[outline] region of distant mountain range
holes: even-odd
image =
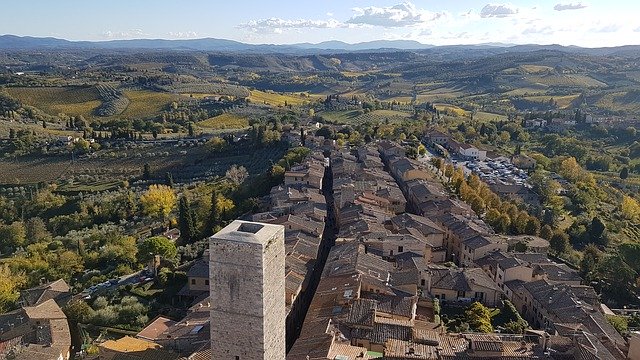
[[[72,41],[50,37],[38,37],[7,35],[0,35],[0,51],[33,50],[76,50],[88,49],[157,50],[235,52],[274,53],[314,53],[404,50],[416,51],[443,50],[449,51],[472,50],[490,50],[494,52],[520,52],[542,50],[552,50],[595,55],[606,55],[633,52],[640,52],[640,46],[634,45],[606,48],[584,48],[573,46],[549,45],[520,45],[493,43],[470,45],[434,46],[410,40],[380,40],[351,44],[340,41],[328,41],[315,44],[309,43],[304,43],[285,45],[263,44],[249,44],[231,40],[210,38],[181,40],[149,39],[116,40],[106,41]]]

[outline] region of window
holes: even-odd
[[[205,285],[209,285],[210,284],[208,279],[205,280]]]
[[[239,356],[235,356],[235,360],[240,360],[240,357]]]
[[[475,299],[479,300],[483,300],[484,298],[484,293],[482,292],[475,292]]]
[[[390,256],[393,256],[394,254],[393,250],[390,250]]]
[[[196,283],[196,279],[191,279],[191,285],[195,285]]]
[[[442,300],[446,300],[446,294],[442,294],[440,298]]]
[[[463,291],[458,291],[457,293],[457,297],[460,298],[464,298],[465,296],[465,292]]]
[[[403,251],[403,246],[398,246],[398,253],[402,253]]]
[[[425,279],[421,279],[421,286],[425,286],[426,284],[426,283]]]

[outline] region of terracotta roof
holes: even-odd
[[[160,316],[158,317],[137,334],[136,337],[141,339],[154,341],[164,332],[170,327],[176,324],[176,322],[167,318]]]

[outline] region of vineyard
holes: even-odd
[[[166,90],[185,95],[194,95],[195,98],[197,94],[205,94],[209,96],[218,95],[222,95],[240,98],[247,98],[251,93],[244,87],[236,85],[220,83],[182,83],[180,84],[175,84],[166,88]]]
[[[266,104],[274,106],[281,106],[290,105],[297,106],[312,102],[322,97],[321,96],[302,93],[298,94],[290,93],[281,93],[253,90],[249,97],[249,101],[260,104]]]
[[[78,116],[79,115],[87,117],[91,115],[101,104],[99,93],[95,87],[35,87],[33,88],[22,87],[18,88],[7,88],[6,91],[13,97],[28,105],[33,106],[51,115],[57,115],[61,113]]]
[[[126,110],[130,103],[129,99],[111,85],[100,84],[95,87],[102,101],[102,105],[95,111],[98,116],[106,117],[118,115],[122,114]]]
[[[201,121],[196,124],[198,126],[202,128],[209,129],[217,130],[228,129],[241,129],[246,128],[250,125],[246,117],[230,113],[224,113],[224,114]]]
[[[61,191],[78,192],[102,191],[119,185],[121,181],[128,180],[141,176],[145,164],[149,165],[153,179],[164,179],[166,172],[171,172],[175,181],[186,181],[205,180],[215,176],[223,175],[234,164],[245,166],[251,174],[260,174],[267,170],[271,159],[275,162],[282,157],[286,149],[278,146],[264,148],[259,151],[247,152],[242,149],[232,150],[221,153],[212,153],[204,146],[182,148],[167,145],[151,148],[137,148],[101,150],[88,157],[76,158],[73,162],[70,156],[23,157],[15,161],[0,158],[0,184],[11,185],[21,185],[56,182],[61,184]]]
[[[358,124],[372,122],[379,122],[400,123],[409,119],[410,119],[410,114],[404,112],[389,110],[377,110],[366,113],[358,110],[351,111],[325,111],[318,113],[324,118],[330,121],[340,124]]]
[[[126,90],[122,93],[131,101],[129,105],[121,115],[122,117],[129,118],[150,118],[158,115],[168,108],[171,102],[178,100],[179,96],[168,93],[158,92],[143,90]]]

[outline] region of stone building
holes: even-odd
[[[285,280],[283,275],[285,268],[284,226],[241,221],[235,221],[210,238],[210,268],[211,334],[212,358],[218,360],[285,360]]]

